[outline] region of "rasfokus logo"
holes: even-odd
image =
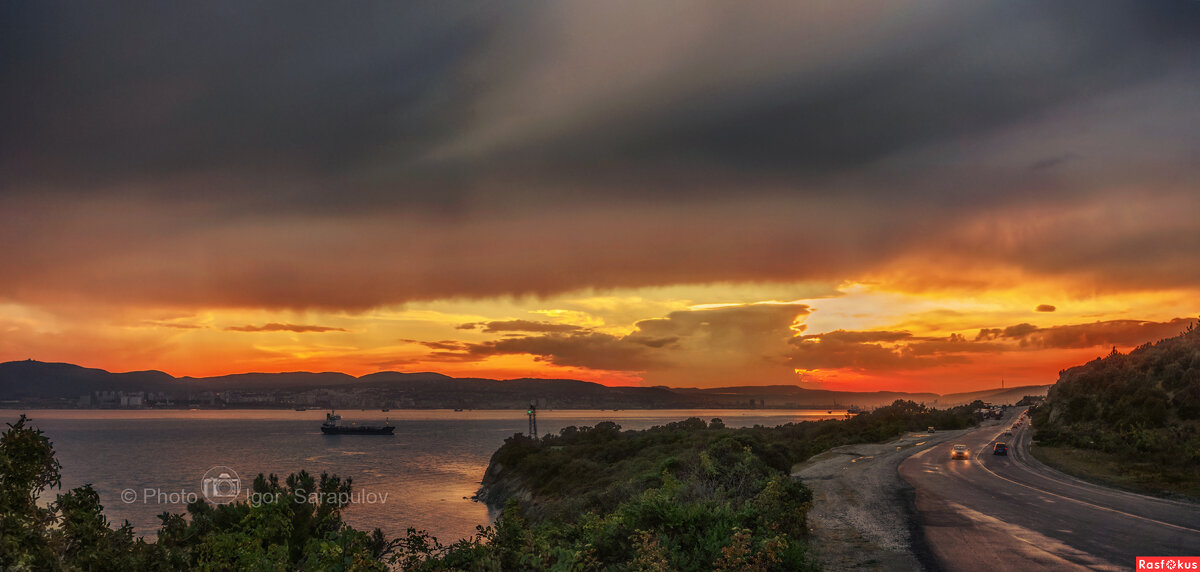
[[[225,504],[235,500],[241,495],[241,483],[236,471],[226,466],[213,466],[205,472],[201,482],[201,490],[203,495],[207,500],[216,504]]]
[[[1169,571],[1174,570],[1200,570],[1200,557],[1169,557],[1159,556],[1155,557],[1139,556],[1136,561],[1135,570],[1165,570]]]

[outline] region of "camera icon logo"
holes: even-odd
[[[241,495],[241,482],[235,470],[225,466],[214,466],[207,470],[204,475],[201,484],[202,491],[204,498],[215,504],[224,504],[234,501]]]

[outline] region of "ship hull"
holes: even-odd
[[[395,428],[394,426],[355,426],[333,427],[323,426],[321,429],[324,434],[331,435],[393,435]]]

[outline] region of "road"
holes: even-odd
[[[1029,455],[1030,431],[1027,419],[1009,436],[1003,435],[1023,409],[1009,410],[1014,412],[1002,422],[991,421],[956,440],[926,448],[905,459],[898,468],[902,478],[914,487],[919,528],[935,563],[946,570],[986,570],[994,572],[1009,570],[1132,570],[1137,556],[1200,556],[1200,505],[1147,497],[1085,483],[1044,466]],[[968,445],[972,457],[967,460],[950,460],[951,446],[958,443]],[[997,440],[1010,444],[1010,456],[994,456],[991,448]]]
[[[912,453],[948,440],[958,440],[966,431],[942,431],[937,433],[913,432],[886,443],[869,443],[841,446],[815,456],[794,468],[794,475],[804,481],[813,491],[814,502],[808,516],[814,558],[822,570],[874,570],[884,572],[923,569],[912,544],[911,499],[905,492],[910,488],[902,482],[897,472],[899,464]]]

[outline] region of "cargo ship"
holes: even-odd
[[[323,433],[329,435],[393,435],[395,428],[389,424],[377,425],[341,424],[341,416],[333,412],[329,412],[321,428]]]

